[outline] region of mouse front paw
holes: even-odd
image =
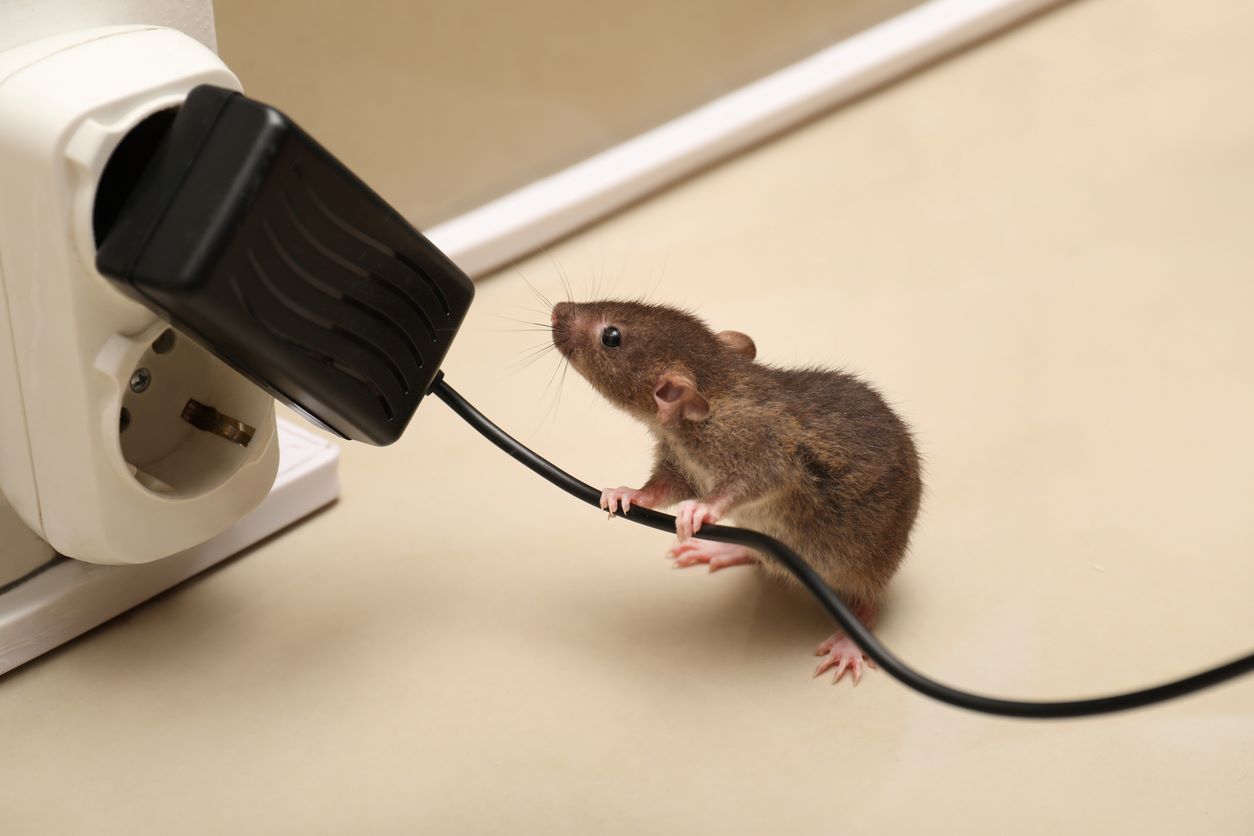
[[[608,512],[612,518],[620,507],[623,513],[629,512],[633,504],[642,507],[651,507],[651,498],[647,493],[641,490],[623,486],[615,488],[607,488],[602,491],[600,501],[600,507]]]
[[[710,504],[699,500],[686,500],[680,504],[676,512],[676,531],[678,539],[681,543],[687,540],[700,530],[703,524],[716,524],[722,515]]]

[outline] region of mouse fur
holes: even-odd
[[[660,507],[697,499],[714,508],[713,520],[731,514],[739,524],[777,538],[797,551],[851,604],[874,605],[905,557],[922,492],[920,459],[909,427],[870,384],[845,371],[813,367],[789,369],[758,362],[754,342],[740,331],[716,332],[693,313],[664,305],[615,300],[584,303],[561,302],[552,309],[552,339],[563,356],[609,402],[641,421],[655,439],[653,471],[636,504]],[[782,567],[765,555],[759,565],[774,577],[791,578]]]

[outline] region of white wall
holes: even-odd
[[[216,41],[211,0],[0,0],[0,51],[34,40],[68,30],[122,24],[147,23],[178,29],[216,50]]]

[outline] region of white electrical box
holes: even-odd
[[[273,399],[226,365],[118,291],[96,272],[93,218],[97,188],[110,157],[124,137],[152,115],[177,107],[192,87],[206,83],[238,89],[238,82],[209,48],[171,29],[131,26],[66,33],[0,53],[0,291],[0,471],[0,490],[25,523],[60,553],[93,563],[143,563],[192,547],[216,535],[260,503],[272,485],[278,464]],[[180,416],[189,401],[210,405],[248,425],[247,446],[198,429]]]
[[[95,270],[94,218],[99,184],[119,145],[139,126],[164,118],[200,83],[239,90],[239,82],[210,48],[212,25],[199,20],[202,38],[152,25],[126,25],[62,32],[0,51],[0,674],[256,542],[336,499],[339,447],[314,433],[276,422],[274,399],[203,348],[118,291]],[[208,406],[231,418],[235,433],[210,433],[187,417],[192,404]],[[57,16],[18,9],[0,14],[20,17],[17,28],[52,30]],[[64,19],[120,16],[120,4],[101,3],[99,8],[78,7]]]

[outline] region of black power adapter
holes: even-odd
[[[203,85],[194,89],[174,115],[159,122],[165,134],[148,142],[153,154],[133,181],[114,185],[105,195],[121,205],[97,221],[97,269],[134,297],[278,398],[342,437],[384,446],[398,439],[433,381],[474,297],[474,285],[462,271],[333,156],[279,111],[230,90]]]
[[[202,85],[193,90],[182,107],[141,124],[121,145],[106,169],[97,206],[97,269],[134,297],[281,400],[345,438],[385,445],[399,438],[425,394],[431,391],[490,441],[531,470],[577,498],[599,508],[600,492],[545,460],[498,428],[443,381],[439,368],[474,296],[472,282],[442,253],[337,160],[279,111],[231,91]],[[773,555],[883,670],[917,692],[952,705],[984,713],[1036,719],[1098,715],[1147,705],[1191,693],[1254,671],[1254,653],[1173,682],[1116,695],[1052,702],[1021,701],[972,694],[929,679],[891,654],[801,557],[782,542],[757,532],[717,525],[702,527],[702,538],[746,546]],[[656,529],[674,532],[675,517],[635,506],[625,518]]]

